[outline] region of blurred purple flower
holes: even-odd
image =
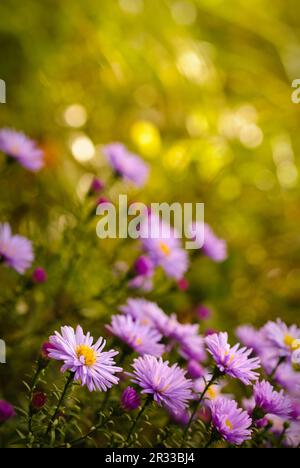
[[[91,184],[90,191],[91,192],[96,194],[100,192],[104,189],[104,185],[103,181],[96,177],[94,177]]]
[[[35,393],[34,393],[32,398],[31,405],[33,409],[38,410],[42,409],[45,405],[47,401],[47,395],[43,392],[37,392]]]
[[[208,308],[208,307],[201,305],[197,308],[197,315],[200,320],[207,320],[211,317],[212,313],[211,309]]]
[[[129,315],[113,315],[111,325],[107,325],[106,327],[112,334],[120,339],[135,351],[142,355],[149,354],[149,355],[160,356],[164,353],[165,349],[164,345],[158,342],[161,340],[162,336],[157,330],[153,328],[136,321]]]
[[[190,235],[196,242],[197,238],[202,239],[204,234],[203,245],[199,243],[199,249],[203,249],[204,254],[206,255],[216,262],[222,262],[228,258],[227,250],[227,246],[226,241],[217,237],[209,225],[197,222],[199,223],[193,223],[190,227]]]
[[[205,371],[203,367],[195,360],[190,360],[188,363],[187,369],[189,376],[193,379],[197,379],[204,376],[205,375]]]
[[[142,255],[136,261],[134,267],[134,269],[138,276],[152,277],[154,272],[154,265],[152,261],[148,256]]]
[[[265,338],[263,330],[256,330],[253,326],[245,324],[240,326],[235,330],[235,334],[242,344],[248,348],[252,348],[255,354],[259,355],[264,350],[265,344]]]
[[[17,161],[24,167],[32,172],[36,172],[40,170],[44,165],[44,155],[43,151],[39,149],[34,141],[30,139],[24,134],[11,129],[2,129],[0,132],[0,151],[4,152],[8,156],[13,158]]]
[[[44,268],[40,267],[37,267],[34,271],[32,275],[32,279],[34,283],[41,284],[46,282],[47,280],[47,274]]]
[[[166,275],[177,280],[181,280],[188,269],[189,261],[187,253],[181,246],[181,244],[175,230],[165,223],[157,216],[153,214],[149,214],[141,224],[140,233],[141,241],[144,249],[152,260],[155,267],[160,267],[165,271]]]
[[[6,401],[4,400],[0,400],[0,423],[5,422],[12,418],[16,415],[15,411],[12,405]]]
[[[251,439],[251,429],[252,421],[247,412],[239,408],[236,401],[223,398],[220,398],[216,400],[212,400],[208,403],[212,416],[212,422],[213,426],[225,440],[231,444],[240,445],[245,441]]]
[[[108,145],[103,148],[103,152],[112,168],[113,168],[117,175],[132,183],[138,187],[143,187],[147,181],[149,174],[149,168],[147,164],[139,157],[129,152],[123,144],[117,143],[113,143]]]
[[[126,304],[120,307],[119,310],[123,313],[130,316],[134,319],[140,322],[141,324],[151,326],[157,329],[160,333],[164,334],[163,332],[165,325],[169,318],[157,304],[153,302],[146,300],[142,298],[129,298]]]
[[[264,333],[269,344],[274,350],[278,356],[283,357],[291,357],[294,351],[300,348],[300,341],[298,342],[296,341],[300,339],[300,329],[295,325],[288,327],[284,322],[279,319],[276,320],[278,321],[274,322],[269,321],[263,328]]]
[[[106,344],[106,342],[101,336],[94,345],[93,340],[89,332],[85,336],[81,327],[77,326],[76,331],[71,327],[65,326],[61,328],[61,334],[57,332],[49,338],[50,343],[55,347],[52,349],[48,349],[48,354],[50,358],[65,362],[60,371],[65,372],[68,370],[74,373],[74,381],[80,382],[82,386],[86,385],[90,391],[106,391],[120,381],[114,374],[122,371],[122,368],[116,366],[113,357],[117,355],[118,351],[112,350],[105,352],[102,351]]]
[[[235,346],[231,347],[228,342],[228,333],[219,333],[206,337],[205,342],[209,352],[212,356],[220,372],[228,375],[241,381],[246,385],[250,385],[252,380],[253,381],[258,379],[259,374],[253,370],[260,368],[260,358],[249,358],[252,352],[252,349],[242,348],[237,343]]]
[[[0,224],[0,262],[2,261],[7,265],[16,270],[19,274],[24,274],[27,269],[31,267],[34,257],[32,246],[32,243],[27,239],[19,235],[12,235],[11,229],[8,223]]]
[[[159,406],[163,406],[169,411],[176,414],[180,414],[188,407],[188,401],[193,398],[191,389],[192,387],[192,381],[186,379],[184,371],[175,364],[170,366],[168,361],[163,361],[162,359],[147,355],[134,360],[133,366],[134,372],[130,374],[132,382],[140,386],[143,394],[152,395],[154,400]]]
[[[127,411],[131,411],[136,409],[141,405],[141,401],[140,397],[137,392],[133,387],[128,386],[123,392],[121,398],[121,404],[123,408]]]

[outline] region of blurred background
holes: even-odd
[[[77,224],[82,204],[93,173],[106,178],[107,169],[100,154],[101,145],[114,141],[122,141],[152,165],[151,179],[142,194],[130,190],[131,200],[158,201],[205,202],[206,218],[218,235],[228,241],[229,259],[221,266],[201,256],[196,260],[188,276],[191,286],[189,299],[184,297],[162,298],[162,304],[171,309],[188,311],[201,302],[215,310],[210,326],[232,331],[237,324],[247,322],[257,325],[279,316],[288,322],[299,322],[300,280],[300,207],[299,198],[300,105],[292,104],[292,81],[300,76],[300,6],[297,0],[139,0],[43,0],[7,0],[0,3],[0,77],[7,83],[7,104],[0,106],[0,126],[17,128],[36,139],[46,152],[46,168],[36,176],[17,168],[11,176],[0,172],[0,221],[10,221],[15,229],[34,240],[37,262],[47,268],[50,281],[31,297],[17,301],[16,313],[2,311],[0,318],[0,337],[6,337],[9,355],[24,353],[24,362],[5,370],[5,376],[14,375],[36,354],[38,343],[52,331],[55,325],[78,323],[78,317],[98,325],[103,304],[81,306],[81,301],[99,289],[111,272],[104,266],[103,255],[93,225],[89,234]],[[1,295],[5,299],[18,287],[16,274],[2,269],[0,273]],[[70,263],[73,257],[80,260],[69,279]]]

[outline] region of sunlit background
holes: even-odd
[[[291,82],[300,76],[300,6],[298,0],[87,0],[74,2],[70,0],[7,0],[0,5],[0,77],[7,83],[7,105],[1,105],[0,124],[22,130],[39,141],[46,152],[47,168],[35,179],[21,170],[14,174],[14,185],[6,176],[1,176],[0,220],[9,220],[20,230],[35,240],[39,261],[46,265],[52,280],[42,292],[36,292],[35,303],[40,305],[32,318],[29,302],[18,303],[21,331],[5,316],[0,325],[11,330],[11,343],[25,334],[24,350],[32,342],[31,327],[35,322],[37,334],[44,335],[53,329],[53,312],[58,324],[66,320],[64,311],[72,316],[76,297],[81,299],[94,281],[94,290],[104,281],[101,266],[101,253],[89,258],[88,244],[78,245],[75,254],[83,260],[77,271],[80,279],[69,287],[69,295],[59,294],[59,302],[46,299],[58,286],[67,282],[60,269],[70,254],[60,251],[60,236],[66,235],[63,227],[71,225],[84,244],[84,235],[76,227],[76,217],[93,174],[106,177],[107,169],[101,154],[101,146],[112,141],[122,141],[151,164],[152,174],[146,190],[141,193],[130,191],[130,198],[145,201],[205,202],[206,220],[229,245],[229,260],[220,266],[201,256],[189,274],[192,302],[182,299],[174,301],[174,308],[188,310],[202,301],[215,311],[210,326],[232,330],[238,323],[245,322],[261,325],[269,318],[281,317],[289,322],[299,322],[300,288],[300,199],[299,194],[300,106],[291,102]],[[84,308],[78,313],[97,321],[94,309]],[[1,294],[13,281],[4,272],[1,285]]]

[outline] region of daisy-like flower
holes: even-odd
[[[241,325],[236,329],[235,333],[238,338],[242,344],[248,348],[252,348],[255,354],[260,355],[264,347],[265,339],[264,335],[263,330],[256,330],[253,326],[249,325]]]
[[[149,167],[140,157],[129,152],[123,144],[117,143],[113,143],[104,147],[103,152],[112,168],[113,168],[117,175],[123,178],[123,179],[132,183],[138,187],[143,187],[147,181],[149,174]]]
[[[300,443],[300,421],[292,421],[289,428],[287,430],[285,436],[285,442],[287,446],[292,447],[298,447]]]
[[[165,272],[168,277],[178,280],[182,279],[188,268],[189,263],[187,252],[182,247],[178,236],[175,229],[172,228],[163,221],[155,214],[151,213],[144,220],[141,224],[140,231],[140,237],[144,249],[152,261],[155,267],[161,267]]]
[[[158,342],[161,340],[162,336],[158,331],[133,319],[131,316],[116,315],[112,317],[112,323],[106,327],[112,334],[120,339],[135,351],[141,355],[149,354],[155,356],[160,356],[164,353],[165,349],[164,345]]]
[[[236,344],[235,346],[231,347],[228,342],[228,335],[226,332],[212,335],[205,338],[205,342],[209,352],[212,356],[221,374],[225,374],[238,379],[246,385],[250,385],[254,381],[258,380],[259,374],[253,370],[260,368],[260,358],[250,358],[252,351],[252,349],[240,348],[240,344]]]
[[[221,239],[216,236],[211,228],[208,224],[197,222],[199,223],[193,223],[190,227],[190,237],[198,244],[197,239],[201,239],[201,243],[198,245],[199,249],[203,249],[204,254],[209,257],[216,262],[222,262],[228,258],[227,249],[227,245],[225,240]]]
[[[255,412],[259,413],[259,420],[266,414],[271,414],[284,417],[288,417],[292,411],[291,400],[288,396],[287,397],[282,389],[280,392],[275,391],[272,385],[265,380],[256,383],[254,387],[254,398],[256,407],[254,411],[255,416]]]
[[[280,365],[277,370],[274,378],[277,384],[278,384],[286,390],[293,396],[300,398],[300,373],[294,370],[290,363],[287,362]]]
[[[153,302],[140,298],[129,298],[126,304],[120,307],[119,310],[123,313],[130,316],[135,320],[139,321],[141,324],[150,326],[157,329],[164,335],[163,331],[165,324],[169,318],[157,304]]]
[[[267,340],[269,344],[277,353],[278,357],[291,357],[294,352],[300,348],[300,330],[295,324],[289,327],[283,322],[279,319],[275,322],[268,322],[263,329]]]
[[[252,421],[247,412],[239,408],[236,401],[223,398],[220,398],[215,400],[211,400],[208,405],[212,415],[212,425],[222,437],[225,440],[231,444],[240,445],[245,441],[251,439],[252,432],[250,428],[252,424]]]
[[[20,274],[24,274],[27,269],[30,268],[34,260],[34,256],[33,252],[32,243],[27,239],[19,235],[13,235],[10,227],[8,223],[3,223],[5,224],[0,224],[0,263],[2,262],[15,270]]]
[[[189,400],[193,398],[191,389],[193,384],[191,380],[186,379],[184,371],[175,364],[170,366],[168,361],[163,361],[162,358],[156,358],[153,356],[147,355],[134,360],[133,366],[134,372],[130,374],[132,378],[132,382],[140,386],[143,394],[153,395],[153,399],[159,406],[163,406],[169,411],[176,414],[181,414],[187,408]]]
[[[57,332],[48,339],[52,347],[48,349],[48,357],[57,360],[65,362],[60,371],[65,372],[68,370],[74,373],[74,381],[81,382],[82,386],[86,385],[90,392],[97,390],[106,391],[120,381],[114,374],[122,371],[122,368],[116,366],[113,358],[119,353],[114,350],[103,352],[106,342],[101,336],[94,345],[94,341],[89,332],[85,335],[81,327],[77,325],[76,332],[71,326],[65,326],[61,328],[61,334]]]
[[[29,138],[24,134],[11,129],[2,129],[0,132],[0,150],[8,156],[13,158],[17,161],[24,167],[32,172],[36,172],[40,170],[44,165],[44,153],[37,147],[35,142]]]

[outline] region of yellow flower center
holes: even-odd
[[[293,349],[293,344],[295,340],[296,342],[295,338],[288,334],[286,334],[284,338],[284,343],[288,348]]]
[[[216,399],[217,395],[217,392],[215,388],[214,387],[210,387],[208,390],[208,393],[207,391],[209,399],[213,400]]]
[[[135,344],[138,346],[142,344],[142,340],[139,336],[136,340]]]
[[[300,349],[300,339],[297,339],[293,341],[291,346],[293,351],[296,351]]]
[[[91,348],[86,345],[78,345],[76,349],[76,353],[78,357],[79,358],[83,356],[85,360],[85,365],[89,367],[91,367],[96,361],[96,352]]]
[[[169,256],[171,252],[170,248],[166,243],[162,242],[160,242],[159,247],[160,245],[160,249],[164,255],[168,257]]]
[[[233,429],[233,426],[229,419],[228,418],[225,422],[226,426],[231,430]]]

